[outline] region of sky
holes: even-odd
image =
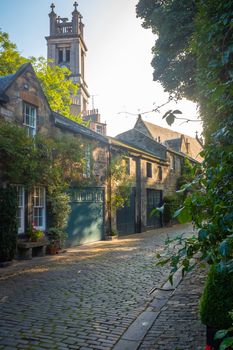
[[[78,0],[78,9],[83,16],[85,41],[88,48],[86,63],[86,80],[89,92],[94,97],[89,100],[89,109],[95,108],[99,109],[102,122],[107,122],[107,135],[114,136],[132,128],[136,122],[138,113],[143,113],[143,119],[166,128],[170,128],[162,118],[163,114],[169,109],[179,109],[183,112],[183,116],[192,119],[197,119],[197,107],[186,99],[177,104],[173,102],[160,109],[160,113],[148,112],[168,101],[168,94],[164,92],[162,86],[157,82],[153,82],[153,70],[150,63],[152,59],[151,51],[156,39],[149,29],[144,29],[141,25],[141,21],[136,16],[135,8],[138,0]],[[9,33],[11,41],[15,42],[22,55],[26,57],[33,56],[47,56],[47,47],[45,36],[49,36],[49,19],[48,14],[50,10],[51,0],[0,0],[0,29]],[[193,122],[185,123],[177,120],[172,126],[173,130],[195,137],[196,130],[201,134],[201,123]],[[74,0],[54,0],[56,14],[71,19]]]

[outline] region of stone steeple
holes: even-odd
[[[51,11],[49,15],[50,21],[50,35],[46,37],[48,48],[47,58],[53,60],[54,64],[66,67],[70,69],[72,73],[70,78],[74,83],[78,83],[79,87],[77,96],[73,96],[72,99],[71,113],[77,116],[80,112],[85,114],[87,110],[88,98],[89,98],[88,87],[85,81],[85,59],[87,48],[84,39],[84,25],[82,21],[82,17],[78,10],[78,4],[75,0],[74,9],[72,13],[72,19],[70,22],[67,18],[63,18],[57,15],[54,10],[55,5],[51,3]]]

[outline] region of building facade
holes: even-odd
[[[140,117],[133,129],[119,135],[115,138],[107,137],[98,131],[94,131],[67,118],[51,110],[31,64],[27,63],[14,74],[0,78],[0,123],[13,123],[27,130],[28,135],[33,138],[38,134],[42,134],[46,137],[52,137],[60,135],[71,135],[79,139],[81,144],[85,146],[85,156],[86,168],[79,186],[72,186],[69,191],[71,211],[67,228],[68,236],[68,245],[77,245],[104,239],[112,230],[117,231],[120,235],[141,232],[163,226],[162,216],[153,218],[150,214],[153,209],[162,205],[164,196],[174,194],[177,188],[177,180],[181,176],[184,159],[188,158],[194,164],[199,162],[197,150],[200,145],[197,140],[190,138],[188,152],[182,143],[188,137],[176,134],[174,139],[157,140],[162,131],[161,127],[156,140],[151,133],[151,129],[156,127],[143,121]],[[30,189],[25,182],[14,183],[18,188],[18,229],[19,237],[25,233],[28,226],[32,223],[39,229],[46,231],[49,226],[46,188],[39,183]],[[112,199],[120,184],[114,183],[111,167],[112,160],[120,156],[122,160],[122,166],[127,172],[130,183],[130,191],[128,199],[124,205],[120,207],[114,206]],[[0,162],[0,185],[5,186],[4,173],[4,163]],[[195,141],[197,146],[191,148]]]
[[[42,134],[46,137],[57,137],[60,135],[71,135],[80,140],[80,145],[85,148],[85,170],[82,175],[82,186],[78,188],[73,187],[70,189],[71,207],[72,209],[67,229],[68,235],[68,245],[75,245],[98,240],[104,239],[106,226],[106,203],[107,187],[108,141],[106,137],[68,119],[51,110],[37,78],[31,64],[27,63],[20,68],[16,73],[5,77],[0,77],[0,123],[12,123],[26,129],[29,137],[33,138],[38,134]],[[31,188],[22,178],[19,182],[12,184],[18,187],[18,231],[19,237],[24,237],[28,227],[33,224],[34,227],[45,232],[49,226],[49,220],[47,196],[47,188],[39,183]],[[6,166],[1,160],[5,158],[2,153],[0,161],[0,185],[3,186],[7,185],[4,170]],[[85,213],[85,215],[79,215],[80,212]]]

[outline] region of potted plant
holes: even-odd
[[[47,233],[47,234],[49,241],[48,252],[53,255],[58,253],[59,251],[65,247],[66,237],[67,239],[67,234],[61,229],[53,227],[52,229],[51,227]]]
[[[38,229],[37,229],[32,225],[31,224],[27,230],[27,237],[29,241],[33,242],[37,242],[43,240],[45,238],[44,233],[44,232]]]
[[[215,334],[220,330],[224,329],[228,329],[232,325],[232,321],[229,313],[233,308],[233,272],[229,272],[226,270],[221,271],[217,271],[216,267],[212,265],[208,274],[206,282],[200,303],[200,314],[202,323],[206,325],[207,329],[207,344],[206,349],[211,350],[215,350],[219,349],[221,341],[220,339],[215,339]]]

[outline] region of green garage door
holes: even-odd
[[[67,229],[68,237],[68,246],[74,246],[97,241],[104,239],[104,190],[101,188],[87,188],[85,189],[74,189],[70,190],[71,206],[71,212],[69,217]]]
[[[117,208],[116,217],[117,230],[119,234],[119,235],[123,235],[132,234],[136,232],[136,224],[135,207],[136,189],[132,188],[129,200],[129,203],[122,208],[118,209]]]

